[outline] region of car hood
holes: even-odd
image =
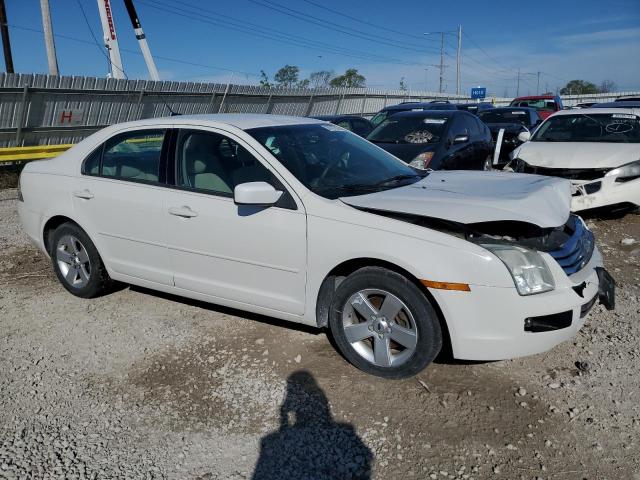
[[[571,193],[570,182],[563,179],[533,175],[494,172],[460,171],[434,171],[422,180],[413,184],[389,190],[351,197],[344,197],[340,199],[343,203],[359,208],[416,215],[441,219],[466,224],[500,221],[511,221],[526,222],[544,228],[552,228],[565,224],[570,214]]]
[[[575,142],[533,142],[523,143],[516,155],[530,165],[548,168],[583,169],[590,169],[614,168],[640,159],[640,144],[622,143]]]

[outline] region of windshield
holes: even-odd
[[[246,131],[266,148],[303,184],[312,191],[326,198],[334,199],[340,197],[356,195],[393,188],[418,181],[426,174],[413,169],[395,157],[358,136],[334,125],[326,124],[308,124],[302,125],[253,128]]]
[[[537,110],[554,112],[558,110],[556,102],[554,100],[546,99],[529,99],[531,100],[512,101],[511,106],[527,107],[534,108]]]
[[[395,116],[386,120],[372,131],[367,138],[370,142],[379,143],[423,144],[434,144],[439,142],[443,134],[447,122],[447,118],[442,118],[415,116]]]
[[[529,113],[524,110],[492,110],[483,112],[478,115],[482,121],[486,123],[515,123],[523,125],[529,125]]]
[[[543,123],[533,137],[531,141],[548,142],[600,142],[623,143],[640,143],[640,120],[638,116],[631,114],[582,114],[553,116]]]

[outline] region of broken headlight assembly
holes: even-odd
[[[483,243],[481,246],[496,255],[505,265],[509,271],[519,294],[524,296],[546,292],[555,289],[555,284],[552,275],[546,263],[540,254],[533,250],[518,246],[495,243]]]
[[[605,174],[605,178],[606,177],[616,176],[615,182],[622,183],[636,179],[640,177],[640,160],[632,162],[611,170]]]

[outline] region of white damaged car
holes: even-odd
[[[579,211],[604,207],[610,209],[633,207],[640,207],[640,109],[618,109],[594,108],[557,112],[542,123],[533,135],[531,139],[514,150],[510,167],[517,172],[545,175],[569,179],[572,184],[572,211]],[[528,136],[525,131],[520,140],[526,140]]]
[[[259,115],[204,115],[152,119],[114,125],[97,132],[57,158],[28,164],[21,175],[19,212],[25,230],[36,245],[52,259],[53,269],[64,288],[83,299],[106,293],[114,280],[330,330],[341,353],[361,370],[390,379],[411,376],[427,366],[444,346],[458,359],[495,360],[543,352],[575,335],[596,301],[614,308],[614,283],[604,268],[591,232],[580,218],[570,213],[570,183],[562,179],[491,172],[427,172],[414,169],[373,144],[335,125],[312,119]]]

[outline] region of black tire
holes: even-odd
[[[65,289],[74,295],[83,298],[93,298],[107,293],[113,284],[94,244],[89,237],[78,225],[68,222],[57,227],[51,237],[50,254],[55,274]],[[81,280],[82,268],[84,268],[84,275],[89,279],[83,282],[79,281],[75,283],[68,281],[61,266],[62,254],[71,250],[65,247],[70,239],[75,239],[86,252],[86,260],[78,270],[77,278]],[[62,248],[63,252],[59,252]]]
[[[347,360],[362,371],[376,376],[393,379],[407,378],[417,374],[433,361],[442,348],[442,332],[436,312],[425,294],[412,282],[400,274],[380,267],[367,267],[358,270],[343,280],[335,291],[329,311],[329,328],[338,349]],[[381,366],[363,356],[347,339],[343,317],[344,310],[352,307],[347,302],[359,292],[372,289],[385,291],[396,297],[409,309],[412,316],[412,326],[417,334],[417,340],[412,348],[413,352],[407,351],[404,362],[394,366],[392,360],[389,366]],[[367,345],[371,344],[371,351],[375,351],[375,332],[371,337],[360,342],[353,342],[362,351],[366,351]],[[358,325],[366,323],[364,317],[358,314]],[[347,312],[347,317],[352,318],[353,312]],[[389,332],[396,327],[389,327]],[[394,344],[402,349],[402,345]],[[399,316],[394,319],[401,320]]]

